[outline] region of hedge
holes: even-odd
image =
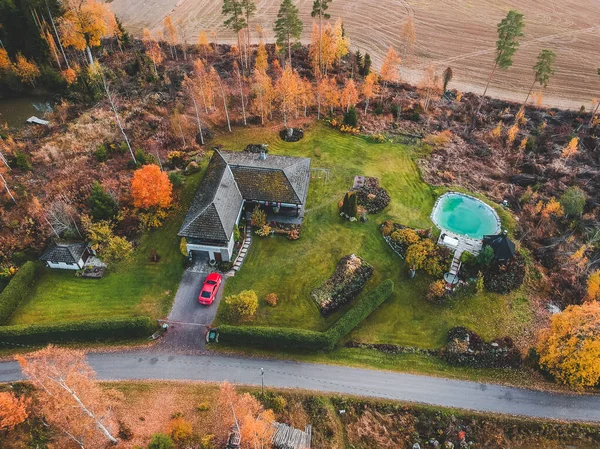
[[[219,342],[235,344],[240,344],[254,346],[299,349],[322,349],[328,346],[326,333],[300,329],[273,327],[247,326],[240,326],[222,325],[218,327],[219,333]]]
[[[329,341],[332,342],[330,349],[353,330],[384,302],[390,297],[393,291],[393,282],[390,280],[386,280],[373,290],[369,292],[331,327],[326,332]]]
[[[7,324],[12,315],[22,301],[29,293],[35,279],[35,264],[29,260],[22,266],[11,280],[10,282],[0,294],[0,325]]]
[[[80,321],[76,322],[67,322],[43,325],[28,325],[0,326],[0,345],[5,344],[41,344],[72,341],[100,341],[137,338],[147,337],[153,332],[156,326],[152,318],[143,317]]]
[[[220,325],[218,329],[219,333],[219,342],[241,345],[250,345],[271,348],[309,349],[318,350],[324,349],[330,350],[343,338],[347,335],[384,302],[393,293],[393,284],[392,280],[386,280],[377,287],[369,292],[348,312],[335,323],[331,328],[324,332],[318,332],[309,330],[273,327]]]

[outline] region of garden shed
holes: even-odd
[[[86,262],[94,253],[88,242],[56,242],[45,250],[40,259],[41,260],[45,261],[48,267],[56,269],[79,270],[83,268]]]

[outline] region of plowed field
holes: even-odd
[[[525,14],[526,25],[525,36],[512,69],[497,76],[489,92],[492,96],[519,101],[523,99],[533,79],[532,67],[541,48],[548,48],[557,52],[556,73],[544,95],[544,105],[577,108],[584,104],[589,111],[591,99],[600,96],[600,76],[596,73],[600,63],[600,0],[334,0],[329,9],[333,19],[342,18],[353,47],[371,53],[377,67],[388,48],[392,44],[401,54],[403,45],[400,35],[401,24],[409,14],[414,14],[417,42],[409,51],[403,69],[403,78],[413,82],[419,81],[422,70],[432,64],[440,71],[450,65],[456,75],[452,86],[459,89],[480,92],[493,62],[497,24],[509,9],[516,9]],[[162,20],[169,13],[175,21],[181,20],[188,42],[194,42],[200,30],[215,31],[218,42],[235,42],[233,34],[222,27],[221,0],[113,0],[110,5],[130,31],[139,36],[144,26],[156,31],[162,27]],[[271,31],[280,0],[256,0],[258,11],[251,28],[259,24]],[[310,32],[312,0],[296,0],[305,24],[304,40],[309,40]]]

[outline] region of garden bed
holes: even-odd
[[[311,297],[316,303],[323,315],[330,314],[360,294],[367,282],[373,274],[374,268],[358,256],[352,254],[342,258],[338,264],[334,273],[323,285],[315,289],[311,293]]]
[[[358,205],[364,207],[369,214],[376,214],[380,212],[388,206],[391,200],[390,196],[386,189],[382,188],[379,183],[379,179],[374,177],[365,177],[360,187],[353,188],[357,195]]]

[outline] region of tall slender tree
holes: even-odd
[[[318,55],[318,67],[322,69],[322,24],[323,19],[329,20],[331,16],[325,11],[327,11],[332,0],[314,0],[311,15],[314,18],[318,17],[319,48]]]
[[[413,17],[411,13],[403,23],[401,32],[401,36],[404,42],[404,45],[402,59],[405,60],[406,56],[409,45],[414,43],[416,40],[416,34],[414,26]]]
[[[592,108],[592,112],[590,120],[588,124],[588,127],[591,127],[593,124],[597,113],[600,108],[600,99],[598,99],[596,103],[595,107]],[[600,68],[597,69],[597,73],[600,77]]]
[[[250,65],[249,62],[249,49],[251,45],[250,34],[250,22],[251,18],[255,15],[257,8],[254,0],[241,0],[246,26],[246,35],[245,52],[246,66],[246,70],[249,70]]]
[[[512,66],[513,62],[513,57],[520,45],[519,39],[524,35],[523,31],[525,26],[523,14],[511,9],[505,18],[497,25],[498,39],[496,43],[496,55],[494,64],[478,106],[474,114],[471,127],[472,130],[476,126],[477,118],[483,104],[488,89],[497,69],[506,70]]]
[[[552,50],[543,49],[538,56],[537,61],[533,68],[535,74],[533,83],[532,83],[525,100],[523,104],[524,109],[536,83],[539,83],[542,88],[546,88],[548,84],[550,77],[554,72],[553,65],[557,56]]]
[[[178,36],[177,31],[173,22],[170,16],[171,15],[167,15],[163,22],[163,32],[169,46],[170,51],[172,59],[177,59],[177,51],[176,46],[178,43]]]
[[[302,32],[303,26],[302,22],[299,17],[299,12],[292,0],[283,0],[278,13],[274,28],[277,44],[281,46],[286,45],[288,50],[289,63],[291,66],[291,51],[292,41],[300,38]]]
[[[224,0],[222,7],[222,15],[225,16],[224,26],[229,29],[230,29],[236,34],[238,45],[240,52],[240,61],[243,65],[242,50],[241,31],[247,27],[247,23],[245,18],[245,14],[243,0]]]

